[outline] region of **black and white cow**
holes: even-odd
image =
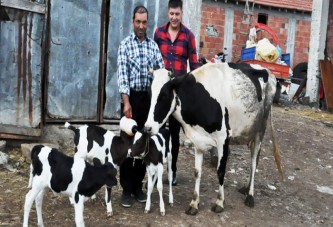
[[[149,133],[145,132],[136,131],[134,138],[133,144],[129,150],[129,157],[138,157],[142,158],[146,166],[147,172],[147,178],[148,182],[147,191],[147,199],[145,209],[145,213],[149,213],[151,206],[151,194],[156,181],[157,179],[157,188],[159,193],[160,203],[159,202],[161,216],[165,216],[165,207],[163,197],[163,185],[162,180],[164,169],[164,165],[167,165],[168,174],[169,190],[169,202],[170,206],[173,206],[172,179],[172,171],[171,167],[172,161],[171,146],[172,148],[170,133],[168,129],[164,128],[160,128],[158,134],[151,137]]]
[[[117,169],[126,158],[128,154],[129,147],[132,143],[132,138],[128,137],[125,133],[121,133],[120,136],[111,131],[95,125],[84,125],[78,128],[75,127],[66,122],[65,127],[75,132],[74,136],[75,156],[83,158],[92,163],[93,159],[98,158],[104,165],[104,158],[106,153],[108,157],[108,161]],[[107,208],[107,215],[112,216],[113,214],[111,198],[111,194],[112,188],[106,186],[105,193],[105,200]],[[136,123],[134,120],[126,118],[122,118],[121,121],[123,128],[130,127],[136,127]]]
[[[24,208],[24,215],[23,226],[28,227],[29,214],[33,203],[35,200],[38,222],[38,226],[43,226],[42,209],[42,203],[44,194],[46,188],[50,188],[54,193],[60,193],[74,199],[75,219],[76,226],[84,226],[84,220],[83,215],[84,207],[84,203],[86,199],[94,194],[104,185],[111,187],[117,184],[116,175],[117,171],[112,164],[106,161],[106,164],[102,165],[98,159],[94,159],[94,166],[91,165],[82,158],[80,157],[70,157],[55,149],[42,145],[37,145],[32,149],[31,158],[29,186],[31,189],[26,196]]]
[[[254,175],[258,162],[258,158],[268,119],[271,111],[271,107],[276,88],[276,78],[267,70],[258,65],[251,65],[244,63],[207,63],[189,74],[171,79],[166,69],[159,69],[154,71],[154,78],[151,89],[152,93],[150,112],[145,124],[146,130],[150,130],[152,135],[157,134],[159,129],[167,120],[171,113],[181,124],[185,134],[193,143],[195,147],[195,174],[196,180],[194,192],[190,205],[185,213],[195,215],[198,211],[200,179],[202,170],[203,153],[213,147],[217,147],[218,153],[218,161],[217,172],[219,183],[219,190],[216,202],[212,208],[213,212],[222,212],[224,207],[224,179],[230,141],[233,144],[247,144],[251,151],[251,172],[248,185],[243,190],[247,195],[245,202],[250,207],[254,207]],[[278,146],[274,146],[274,153],[282,177],[282,170]]]

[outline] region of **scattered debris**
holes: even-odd
[[[275,191],[276,189],[277,188],[273,185],[267,184],[268,188],[271,190]]]
[[[317,189],[317,191],[318,191],[322,193],[333,195],[333,189],[330,188],[326,186],[320,186],[316,185]]]

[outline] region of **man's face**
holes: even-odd
[[[133,21],[134,32],[135,34],[141,41],[145,38],[147,27],[148,22],[147,13],[136,13],[134,18]]]
[[[168,13],[170,25],[173,28],[178,28],[180,25],[182,18],[182,13],[183,13],[180,7],[176,7],[178,8],[169,8]]]

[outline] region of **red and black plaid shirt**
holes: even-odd
[[[190,67],[190,71],[194,70],[194,69],[198,68],[198,61],[196,47],[195,38],[193,34],[187,27],[182,24],[180,30],[177,35],[173,43],[172,44],[170,36],[168,30],[169,23],[157,28],[154,35],[154,40],[158,45],[162,55],[166,69],[173,70],[176,76],[183,75],[187,73],[187,60],[189,60]]]

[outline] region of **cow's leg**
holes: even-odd
[[[152,165],[151,163],[146,169],[147,171],[147,182],[148,180],[147,189],[147,198],[146,202],[145,209],[144,213],[149,213],[151,206],[151,195],[153,188],[155,184],[155,180],[156,180],[157,175],[156,173],[154,177],[154,174],[152,168],[150,165]]]
[[[168,167],[167,169],[168,173],[169,191],[169,202],[170,206],[173,206],[173,199],[172,184],[172,180],[173,172],[171,168],[172,160],[172,156],[169,152],[167,159],[167,163]]]
[[[78,202],[76,202],[74,203],[75,215],[75,222],[77,227],[82,227],[86,226],[84,224],[84,218],[83,214],[84,210],[84,200],[85,200],[84,196],[80,195],[79,196]]]
[[[198,213],[199,195],[200,184],[201,176],[202,169],[203,155],[202,151],[197,151],[197,149],[195,149],[195,187],[191,203],[190,202],[189,208],[184,212],[187,214],[191,215],[195,215]]]
[[[254,178],[257,166],[258,166],[259,157],[261,146],[261,139],[259,138],[259,134],[257,134],[255,138],[251,143],[250,145],[251,155],[251,168],[250,177],[248,183],[248,185],[239,190],[242,193],[246,195],[245,204],[250,207],[254,207]]]
[[[218,156],[219,164],[218,162],[217,172],[219,183],[219,191],[217,197],[216,203],[213,205],[212,209],[215,213],[219,213],[223,211],[224,207],[224,180],[226,168],[229,153],[229,138],[227,138],[224,143],[223,145],[218,144]]]
[[[107,216],[112,216],[113,214],[112,206],[111,197],[112,188],[110,187],[105,186],[105,200],[107,208]]]
[[[163,217],[165,214],[165,207],[163,197],[163,185],[162,181],[163,175],[163,165],[162,163],[158,163],[157,168],[157,189],[159,193],[159,197],[160,201],[159,200],[160,212]]]

